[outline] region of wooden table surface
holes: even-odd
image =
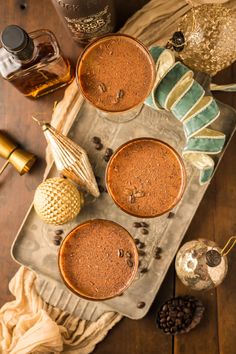
[[[95,349],[95,354],[170,354],[174,353],[189,354],[235,354],[236,340],[235,334],[236,322],[236,283],[235,279],[236,263],[236,252],[232,251],[229,257],[229,272],[223,284],[216,289],[203,294],[194,293],[185,288],[176,277],[172,265],[152,307],[145,319],[134,321],[124,318]],[[34,152],[40,158],[30,174],[20,177],[14,169],[9,167],[0,178],[0,240],[1,244],[0,261],[1,272],[0,297],[0,306],[12,299],[8,286],[9,281],[19,267],[11,258],[10,249],[13,240],[26,212],[32,201],[34,190],[42,179],[44,169],[45,139],[31,119],[32,112],[44,112],[51,116],[54,101],[60,100],[63,95],[63,89],[35,101],[27,99],[19,93],[8,83],[0,78],[0,129],[7,131],[12,137],[30,151]],[[222,247],[230,235],[236,234],[236,165],[235,161],[236,141],[236,136],[234,136],[217,172],[186,234],[185,241],[202,237],[214,240]],[[46,27],[55,33],[64,52],[75,63],[80,49],[69,37],[49,0],[32,1],[16,0],[0,0],[0,31],[8,24],[17,24],[30,31]],[[175,295],[190,293],[196,295],[202,300],[206,307],[204,319],[196,329],[188,334],[175,337],[165,336],[155,326],[155,316],[159,305],[167,299]],[[145,4],[146,0],[120,0],[116,1],[119,24],[122,24],[132,13]],[[218,83],[225,83],[236,82],[236,64],[221,73],[216,78]],[[236,108],[236,94],[225,93],[215,95],[219,99]]]

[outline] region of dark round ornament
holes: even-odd
[[[178,31],[174,33],[171,39],[173,46],[174,50],[177,52],[179,52],[183,50],[184,49],[185,39],[183,32],[179,31]]]
[[[209,267],[214,267],[218,266],[221,262],[222,258],[220,253],[216,250],[213,249],[206,252],[206,262]]]

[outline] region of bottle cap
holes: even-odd
[[[33,41],[25,31],[20,27],[16,25],[9,25],[2,31],[1,36],[1,42],[4,48],[9,52],[15,55],[21,60],[26,60],[31,58],[33,53],[34,48],[34,44]]]

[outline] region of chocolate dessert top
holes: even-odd
[[[106,182],[108,191],[111,196],[117,205],[126,212],[132,215],[145,218],[158,216],[172,209],[181,198],[184,190],[186,177],[185,170],[182,160],[175,150],[165,143],[156,139],[148,138],[142,138],[129,141],[118,149],[109,162],[106,173]]]
[[[128,110],[142,103],[151,91],[154,81],[154,72],[155,74],[154,64],[151,56],[147,49],[138,41],[131,37],[117,34],[119,35],[110,35],[97,40],[88,46],[82,55],[78,63],[77,72],[77,78],[83,94],[92,104],[103,111],[116,112],[120,112]]]
[[[136,273],[138,265],[138,256],[136,247],[132,238],[128,232],[121,226],[111,221],[105,220],[92,220],[84,223],[75,228],[66,238],[62,244],[59,254],[59,266],[63,279],[70,289],[83,297],[94,300],[104,300],[121,294],[131,283]]]

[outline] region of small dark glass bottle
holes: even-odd
[[[53,4],[60,15],[63,18],[66,25],[70,31],[74,40],[81,45],[85,45],[94,38],[109,33],[113,31],[115,26],[115,18],[114,5],[113,0],[52,0]]]
[[[0,73],[2,77],[11,83],[22,93],[26,96],[36,98],[53,91],[71,82],[73,78],[73,72],[69,61],[61,55],[60,49],[55,37],[49,30],[40,30],[32,32],[28,34],[21,27],[14,25],[10,25],[5,28],[1,34],[0,63]]]

